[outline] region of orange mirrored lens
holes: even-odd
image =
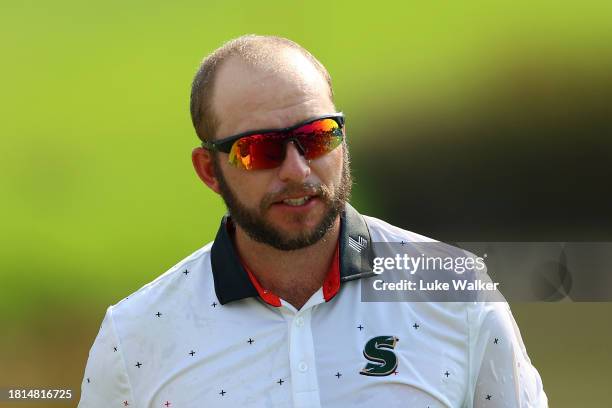
[[[262,134],[250,136],[240,139],[234,143],[229,155],[229,162],[237,167],[249,170],[272,168],[278,166],[282,161],[284,157],[284,139],[283,135],[275,134]]]
[[[330,152],[338,146],[342,141],[343,133],[336,121],[332,119],[324,119],[301,127],[292,132],[297,138],[304,152],[306,159],[311,160]]]

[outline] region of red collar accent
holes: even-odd
[[[338,243],[328,272],[322,286],[324,299],[327,302],[333,298],[338,293],[340,286],[340,273],[339,250],[339,243]],[[272,306],[279,307],[281,306],[281,298],[269,290],[263,288],[256,277],[244,262],[240,259],[241,264],[247,273],[251,282],[256,289],[260,297],[267,303]]]
[[[262,287],[255,276],[251,271],[241,259],[241,263],[243,267],[246,271],[248,275],[251,282],[256,289],[259,295],[264,301],[272,306],[279,307],[281,306],[281,301],[279,297],[270,291]]]
[[[340,287],[340,267],[339,246],[339,242],[338,242],[332,262],[330,266],[330,269],[323,284],[323,292],[324,298],[326,302],[330,301],[338,292]]]

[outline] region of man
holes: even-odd
[[[360,406],[456,407],[546,407],[547,402],[538,373],[531,364],[506,303],[361,302],[361,288],[372,274],[363,268],[362,253],[367,253],[373,242],[418,242],[430,240],[368,216],[363,216],[347,203],[351,182],[343,115],[334,107],[330,78],[324,67],[305,49],[286,39],[267,36],[245,36],[227,43],[203,61],[193,83],[191,109],[194,126],[204,146],[193,151],[193,166],[202,181],[225,200],[229,214],[223,218],[216,239],[152,282],[108,310],[85,370],[80,407],[337,407]]]

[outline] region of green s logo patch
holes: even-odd
[[[364,347],[363,354],[366,359],[370,361],[360,372],[360,374],[368,376],[387,376],[395,372],[398,365],[397,357],[393,351],[399,339],[394,336],[378,336],[369,340]]]

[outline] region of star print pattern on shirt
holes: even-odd
[[[103,406],[139,406],[150,400],[152,406],[171,408],[189,406],[260,406],[266,400],[279,406],[290,406],[301,378],[318,378],[316,395],[322,406],[339,407],[358,403],[368,382],[376,383],[383,390],[388,383],[401,395],[389,395],[390,401],[404,400],[421,401],[420,406],[439,407],[441,401],[447,406],[491,407],[503,401],[511,408],[519,407],[507,397],[513,397],[514,384],[521,379],[508,376],[505,388],[488,369],[493,365],[498,372],[521,370],[522,379],[533,376],[533,369],[523,351],[522,342],[502,307],[473,305],[463,306],[395,303],[384,314],[380,305],[348,301],[351,288],[358,287],[359,281],[343,282],[337,296],[327,303],[323,297],[309,310],[299,311],[300,315],[309,316],[302,325],[296,324],[298,312],[285,305],[275,308],[255,297],[224,303],[215,296],[213,281],[203,267],[184,265],[109,309],[90,355],[82,385],[83,395],[79,408]],[[367,362],[363,355],[363,348],[367,340],[377,336],[396,336],[403,339],[393,350],[399,360],[399,366],[386,377],[368,377],[359,375],[359,371]],[[469,335],[478,341],[476,351],[470,349],[473,363],[462,360],[469,343],[460,341]],[[300,340],[306,333],[315,345],[307,354]],[[467,325],[464,315],[468,307],[474,308],[473,327]],[[465,381],[469,377],[474,378],[475,389],[468,391]],[[158,389],[160,379],[172,372],[169,382]],[[244,380],[249,378],[249,395],[245,395]],[[419,384],[415,387],[397,388],[402,384]],[[427,387],[437,387],[436,394],[430,394]],[[420,384],[415,371],[426,381]],[[456,400],[470,395],[472,400]],[[290,339],[297,339],[298,343],[290,344]],[[510,389],[502,399],[501,392]],[[459,351],[453,354],[454,343]]]
[[[363,323],[359,323],[355,326],[360,332],[366,328],[361,324]],[[334,375],[339,381],[343,374],[338,370]],[[281,387],[286,381],[281,378],[275,382]],[[219,393],[220,397],[224,397],[227,393],[226,389],[222,389]],[[489,401],[493,398],[492,394],[486,394],[484,397],[485,400]],[[415,322],[411,327],[415,330],[421,328],[421,326]],[[143,366],[143,362],[137,361],[134,367],[140,368]],[[452,374],[447,370],[442,374],[448,379]],[[495,345],[499,344],[500,339],[496,337],[492,340]],[[163,405],[166,407],[169,407],[173,404],[167,400]],[[250,345],[254,344],[254,339],[250,338],[246,341]],[[192,349],[188,354],[192,357],[197,353]],[[118,346],[113,346],[113,353],[118,352]],[[128,406],[129,404],[128,400],[124,400],[123,403],[124,406]],[[400,371],[395,370],[392,375],[398,375]],[[155,314],[158,318],[162,315],[159,311]],[[86,380],[87,383],[91,383],[89,376]],[[213,307],[217,306],[216,302],[213,302]]]

